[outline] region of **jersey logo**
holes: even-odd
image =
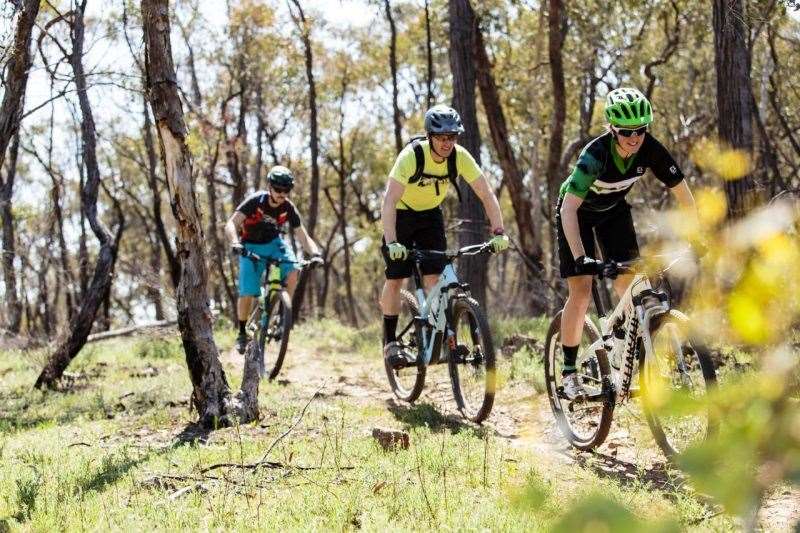
[[[669,169],[670,173],[675,174],[677,174],[678,171],[676,166],[674,165],[672,165]]]
[[[289,215],[285,212],[283,212],[278,215],[277,222],[278,225],[281,225],[285,223]]]

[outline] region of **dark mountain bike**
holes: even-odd
[[[545,351],[545,378],[551,406],[559,427],[569,442],[578,449],[589,450],[599,446],[608,435],[615,407],[635,397],[640,398],[644,416],[659,447],[670,458],[693,443],[704,439],[715,431],[716,425],[707,408],[672,410],[662,404],[674,391],[696,399],[703,396],[716,384],[716,373],[707,349],[693,337],[689,318],[671,306],[665,274],[671,266],[648,274],[637,269],[638,265],[604,262],[602,277],[613,278],[622,273],[635,273],[634,279],[613,311],[607,315],[594,283],[592,292],[599,317],[599,329],[587,315],[577,361],[578,375],[586,392],[585,396],[571,400],[564,394],[561,378],[563,359],[560,337],[561,311],[553,318],[547,336]],[[638,387],[633,383],[638,372]]]
[[[246,323],[246,329],[251,339],[246,349],[246,357],[254,356],[258,362],[259,375],[272,380],[277,376],[283,364],[288,346],[289,336],[292,326],[292,310],[291,299],[285,287],[285,283],[281,278],[280,265],[288,262],[260,256],[250,251],[245,250],[243,255],[255,262],[263,262],[267,265],[260,296]],[[321,257],[291,262],[304,270],[323,264]],[[253,349],[256,353],[252,354]]]
[[[444,363],[448,364],[454,397],[460,412],[468,420],[479,423],[487,418],[493,406],[496,384],[494,347],[487,319],[479,304],[470,295],[468,285],[458,281],[452,261],[461,256],[487,253],[491,250],[489,242],[465,247],[453,252],[426,250],[410,250],[409,255],[414,265],[413,274],[416,290],[416,296],[405,289],[401,291],[402,304],[397,337],[406,361],[395,366],[384,360],[389,383],[395,395],[401,400],[412,402],[419,397],[423,389],[428,365]],[[423,289],[420,262],[430,256],[445,257],[449,260],[436,284],[426,295]]]

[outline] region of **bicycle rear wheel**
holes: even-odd
[[[397,398],[404,401],[413,402],[419,397],[424,387],[426,372],[420,353],[423,345],[421,332],[416,318],[419,314],[418,304],[415,296],[404,288],[401,292],[401,310],[398,321],[397,340],[405,352],[414,358],[414,362],[398,368],[393,368],[384,357],[384,364],[391,389]]]
[[[455,336],[448,349],[448,362],[454,397],[462,416],[475,423],[480,423],[488,417],[492,408],[496,390],[495,353],[490,329],[484,312],[473,298],[459,297],[452,301],[450,311],[451,325]]]
[[[545,380],[551,407],[559,428],[572,446],[582,450],[590,450],[600,445],[608,435],[613,415],[615,397],[611,380],[611,372],[606,352],[587,353],[587,348],[599,338],[599,333],[589,317],[585,318],[584,326],[576,365],[587,397],[581,401],[568,399],[563,392],[562,380],[563,357],[561,338],[561,310],[552,321],[547,334],[545,349]]]
[[[657,443],[667,457],[671,458],[695,443],[701,442],[716,431],[717,426],[703,400],[708,392],[716,383],[715,369],[707,349],[699,343],[692,343],[688,335],[689,321],[684,315],[672,313],[651,324],[650,331],[653,351],[645,355],[640,373],[641,398],[645,417]]]
[[[261,324],[256,336],[251,345],[254,349],[258,350],[259,372],[261,376],[273,380],[278,374],[283,364],[288,346],[290,332],[292,325],[292,317],[291,300],[285,290],[271,292],[266,305],[265,314],[266,322]]]

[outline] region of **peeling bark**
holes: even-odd
[[[202,222],[195,195],[192,158],[186,143],[186,128],[177,86],[170,39],[168,0],[142,0],[141,7],[143,18],[147,90],[157,129],[173,214],[176,221],[178,255],[181,265],[182,273],[176,294],[177,317],[193,389],[192,402],[198,413],[202,426],[209,427],[231,424],[236,419],[243,423],[257,419],[258,373],[252,361],[246,361],[242,390],[236,396],[232,395],[219,359],[213,335],[207,290],[208,275]]]

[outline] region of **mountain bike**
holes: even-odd
[[[292,326],[292,308],[291,299],[285,287],[285,282],[281,277],[280,264],[291,263],[299,266],[303,271],[323,263],[321,258],[298,261],[287,261],[261,256],[245,249],[242,254],[253,261],[266,263],[266,272],[257,305],[252,310],[246,324],[246,329],[251,339],[246,349],[246,359],[252,357],[258,361],[258,370],[261,377],[267,376],[270,381],[278,375],[285,358]],[[271,344],[276,347],[275,355],[268,355],[268,349]]]
[[[413,274],[416,296],[404,288],[401,292],[402,309],[399,321],[397,339],[405,356],[405,362],[394,365],[385,359],[385,367],[390,385],[395,395],[403,401],[412,402],[419,397],[424,387],[428,365],[447,363],[455,401],[462,416],[478,424],[488,417],[493,405],[496,384],[494,347],[487,319],[479,304],[471,297],[468,285],[459,281],[452,263],[458,257],[491,252],[489,242],[463,247],[457,251],[409,250],[409,258],[414,263]],[[422,283],[421,262],[429,257],[444,257],[448,260],[436,284],[425,294]]]
[[[716,383],[715,369],[707,349],[693,337],[689,318],[671,305],[666,274],[676,260],[666,267],[648,274],[631,263],[604,262],[601,273],[593,280],[592,293],[599,316],[599,328],[587,314],[576,366],[586,394],[571,401],[564,393],[561,383],[563,356],[560,339],[561,311],[553,318],[548,331],[545,348],[545,380],[552,410],[562,433],[573,446],[582,450],[590,450],[600,445],[608,435],[615,407],[637,397],[641,399],[644,416],[657,444],[669,459],[693,443],[707,438],[717,428],[708,411],[700,402],[692,408],[665,407],[663,403],[675,392],[691,399],[701,399]],[[607,314],[602,305],[597,288],[597,279],[613,278],[622,273],[635,273],[632,282],[612,312]],[[638,388],[633,382],[638,372]]]

